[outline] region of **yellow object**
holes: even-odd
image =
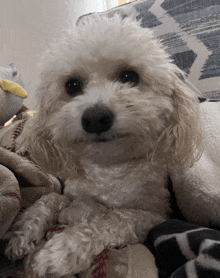
[[[125,4],[129,2],[133,2],[135,0],[128,0],[130,1],[126,0],[118,0],[118,5],[122,5]]]
[[[23,87],[22,88],[19,84],[12,81],[0,79],[0,86],[4,91],[8,91],[13,94],[21,98],[27,98],[27,94]]]

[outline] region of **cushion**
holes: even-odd
[[[102,13],[110,17],[115,13],[120,13],[123,18],[133,14],[137,20],[141,20],[141,25],[144,29],[147,27],[153,29],[155,36],[163,43],[174,62],[178,67],[187,73],[189,81],[200,91],[205,98],[216,99],[220,99],[220,10],[220,0],[139,0],[115,8]],[[92,14],[84,15],[78,19],[77,24],[87,16],[95,16],[96,12]]]

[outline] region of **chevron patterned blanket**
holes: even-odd
[[[204,97],[212,99],[220,99],[220,36],[220,0],[138,0],[103,12],[110,17],[115,13],[119,13],[123,18],[132,15],[137,19],[141,21],[142,28],[151,28],[154,32],[155,36],[162,42],[176,65],[181,69],[186,72],[191,83],[202,93]],[[96,13],[84,15],[79,18],[78,23],[87,16],[92,16]]]

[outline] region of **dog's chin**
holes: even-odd
[[[126,163],[136,158],[143,157],[144,153],[143,146],[135,135],[129,134],[123,134],[111,136],[107,136],[103,134],[104,135],[95,135],[82,137],[78,138],[74,138],[74,140],[59,140],[64,149],[65,149],[69,152],[75,153],[75,156],[80,160],[88,160],[92,163],[98,164],[104,166],[119,165],[117,164]]]
[[[93,164],[94,163],[102,165],[114,165],[128,162],[144,154],[140,152],[141,148],[139,149],[137,145],[137,141],[131,136],[116,136],[118,137],[110,138],[98,137],[94,139],[89,142],[87,140],[87,145],[83,152],[83,156],[87,159],[91,160]]]

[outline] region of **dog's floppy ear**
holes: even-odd
[[[199,101],[195,92],[183,81],[175,74],[174,74],[171,81],[172,91],[171,99],[173,103],[174,110],[167,126],[158,139],[152,155],[152,161],[156,160],[155,158],[159,159],[159,164],[164,165],[169,169],[179,169],[185,167],[191,167],[195,161],[199,159],[203,150],[202,137],[202,133],[200,123]]]

